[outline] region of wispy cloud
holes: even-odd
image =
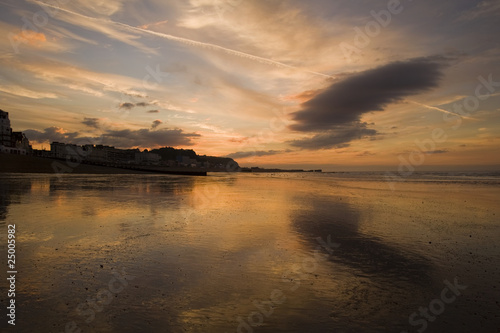
[[[233,158],[233,159],[253,157],[269,156],[283,153],[285,151],[269,150],[267,151],[245,151],[237,152],[226,155],[226,157]]]
[[[28,73],[33,77],[45,83],[59,86],[61,90],[69,88],[69,89],[100,97],[107,92],[114,92],[126,95],[134,95],[134,97],[142,98],[146,97],[142,80],[122,75],[94,71],[73,65],[58,61],[41,59],[28,62],[24,62],[19,59],[14,58],[5,61],[5,65],[22,72]],[[148,87],[147,91],[153,91],[159,87]]]
[[[97,18],[88,16],[65,9],[43,2],[31,0],[40,5],[56,9],[75,16],[78,20],[66,18],[65,20],[69,23],[86,27],[86,28],[98,31],[112,38],[152,53],[157,53],[156,51],[143,45],[134,40],[138,38],[137,36],[120,33],[115,29],[112,29],[110,26],[120,27],[126,30],[156,36],[165,39],[178,42],[186,45],[198,47],[211,50],[224,52],[224,53],[240,57],[261,63],[288,69],[303,71],[314,75],[318,75],[323,77],[332,78],[330,75],[303,69],[274,60],[231,49],[210,43],[202,42],[145,29],[106,19]]]
[[[41,99],[46,98],[55,99],[59,97],[54,93],[42,92],[33,91],[23,87],[16,85],[4,85],[0,86],[0,91],[13,95],[30,98],[33,99]]]
[[[474,119],[474,118],[457,114],[441,108],[434,106],[427,105],[425,104],[410,100],[406,100],[409,102],[413,104],[421,106],[429,109],[438,111],[444,113],[455,115],[466,119]]]
[[[152,23],[144,24],[138,27],[139,28],[144,29],[148,29],[152,27],[159,26],[168,23],[168,20],[164,20],[162,21],[154,22]]]
[[[488,17],[499,15],[500,13],[500,2],[496,0],[485,0],[487,1],[482,1],[477,4],[474,8],[467,11],[462,14],[459,18],[459,20],[467,21],[474,20],[480,18],[490,16]]]
[[[150,54],[157,54],[157,50],[146,46],[142,43],[138,41],[139,36],[123,32],[122,30],[116,28],[119,24],[107,18],[93,17],[75,12],[71,10],[40,1],[34,0],[27,0],[42,7],[51,8],[57,11],[57,19],[73,25],[85,28],[85,29],[98,32],[113,40],[116,40],[134,47]],[[95,13],[95,11],[88,11],[91,13]]]

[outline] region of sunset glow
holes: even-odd
[[[0,40],[0,108],[8,112],[13,130],[25,132],[35,149],[47,148],[52,141],[71,142],[82,140],[124,148],[148,149],[168,146],[193,149],[200,154],[232,157],[242,166],[320,168],[325,170],[382,169],[408,163],[415,167],[494,168],[500,164],[500,65],[500,46],[498,42],[500,7],[497,1],[356,1],[243,1],[239,0],[141,1],[64,1],[1,1]]]

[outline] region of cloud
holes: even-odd
[[[4,92],[13,95],[30,98],[33,99],[40,99],[47,98],[54,99],[58,98],[57,94],[45,92],[39,92],[27,89],[23,87],[16,85],[3,85],[1,86],[0,87],[0,92]]]
[[[62,142],[69,143],[74,140],[79,136],[79,132],[69,132],[60,127],[52,126],[53,127],[46,128],[42,131],[35,130],[31,129],[25,130],[24,132],[27,138],[32,142],[42,143],[49,142]]]
[[[217,51],[261,63],[292,70],[298,70],[319,76],[331,78],[331,76],[322,73],[309,70],[304,68],[300,68],[268,58],[259,56],[210,43],[202,42],[172,35],[132,26],[127,24],[111,20],[108,18],[105,19],[81,14],[72,10],[65,9],[51,4],[34,0],[30,1],[46,7],[52,8],[69,15],[61,15],[60,12],[57,18],[71,24],[102,33],[108,37],[122,42],[135,47],[149,53],[158,54],[157,50],[148,47],[136,41],[139,37],[135,33],[147,34],[190,46]],[[132,31],[135,35],[131,35],[121,31],[122,30]]]
[[[151,103],[145,102],[134,103],[136,104],[129,102],[122,102],[124,103],[120,103],[119,106],[120,109],[124,108],[125,109],[130,110],[135,107],[145,107],[153,105],[157,105],[156,104],[155,102]]]
[[[463,13],[458,20],[461,21],[468,21],[487,16],[494,16],[500,14],[500,3],[496,0],[489,0],[485,1],[481,1],[472,9]]]
[[[450,152],[448,151],[450,150],[443,149],[441,150],[434,150],[426,151],[423,153],[430,154],[442,154]]]
[[[126,91],[128,92],[123,92],[123,94],[128,96],[140,98],[148,98],[149,96],[144,94],[144,93],[136,91]]]
[[[128,102],[124,102],[119,104],[119,108],[122,109],[122,108],[125,109],[129,110],[135,107],[135,104],[133,103]]]
[[[351,141],[361,139],[368,136],[373,136],[377,134],[376,130],[366,128],[366,123],[360,123],[351,126],[341,127],[339,126],[336,128],[326,132],[314,135],[313,137],[289,141],[288,142],[291,146],[303,149],[312,150],[339,148],[344,148],[349,146]]]
[[[151,129],[155,129],[164,122],[161,122],[163,121],[156,119],[158,120],[154,120],[151,126]]]
[[[92,137],[86,137],[80,136],[79,132],[70,132],[58,127],[54,126],[45,129],[42,131],[31,129],[23,131],[31,142],[42,143],[60,142],[78,144],[100,144],[113,146],[121,148],[147,147],[151,148],[169,146],[189,146],[193,145],[192,139],[202,136],[196,133],[186,133],[181,129],[163,129],[157,130],[147,129],[129,130],[131,129],[115,130],[105,129],[100,136]],[[85,118],[84,123],[91,125],[98,125],[98,118]],[[156,127],[163,122],[156,120],[153,124],[157,123]]]
[[[321,89],[317,90],[310,90],[304,91],[298,94],[286,97],[283,99],[288,100],[300,102],[302,103],[311,99],[315,97],[317,94],[321,92]]]
[[[15,35],[8,37],[13,39],[12,40],[12,41],[18,43],[23,43],[28,44],[32,46],[38,47],[42,45],[45,41],[46,43],[47,39],[44,33],[32,31],[33,30],[23,30],[23,31]]]
[[[99,0],[87,0],[83,2],[72,3],[76,8],[82,10],[87,13],[92,14],[100,14],[104,16],[110,16],[118,12],[122,9],[122,1],[118,0],[105,0],[107,1]]]
[[[396,62],[355,74],[333,84],[307,101],[301,104],[302,109],[292,114],[293,119],[297,122],[289,127],[297,131],[317,131],[328,130],[335,126],[341,126],[359,122],[361,117],[365,113],[373,111],[382,111],[389,104],[401,101],[404,97],[420,93],[436,87],[442,75],[441,70],[445,63],[442,58],[431,57],[427,58],[416,58],[405,61]]]
[[[156,50],[150,48],[139,42],[137,34],[132,34],[124,32],[123,26],[128,27],[130,26],[109,20],[109,16],[121,10],[121,5],[117,0],[108,4],[104,1],[92,1],[86,5],[79,5],[87,2],[74,2],[74,5],[70,2],[66,8],[51,3],[34,0],[28,0],[28,1],[39,5],[48,11],[52,8],[52,11],[57,11],[56,19],[91,31],[99,32],[112,40],[116,40],[134,47],[150,54],[157,54]],[[134,29],[126,29],[130,31]],[[81,15],[81,12],[86,13]],[[118,29],[119,26],[123,29]]]
[[[169,146],[188,146],[193,145],[192,139],[200,136],[200,134],[194,133],[186,133],[181,129],[162,129],[153,131],[149,129],[143,129],[135,130],[125,129],[123,130],[109,130],[103,134],[103,138],[102,140],[103,144],[111,145],[124,148],[137,147],[152,147],[150,148]]]
[[[183,11],[177,22],[178,26],[209,36],[220,36],[224,43],[230,41],[231,47],[240,50],[246,50],[254,54],[265,55],[265,58],[281,60],[286,63],[293,63],[299,67],[313,69],[312,73],[328,77],[324,74],[314,72],[317,68],[330,72],[332,63],[327,64],[327,59],[331,59],[337,45],[336,37],[344,31],[344,24],[339,25],[339,20],[334,19],[337,31],[330,35],[324,27],[328,24],[323,18],[316,15],[308,15],[315,11],[309,3],[305,6],[293,4],[286,0],[264,1],[216,0],[192,0],[185,1],[187,10]],[[345,30],[352,29],[351,25],[347,25]],[[318,63],[324,61],[324,66]],[[272,17],[268,13],[273,13]]]
[[[137,28],[145,29],[149,29],[150,27],[162,25],[168,23],[168,20],[162,20],[164,21],[155,22],[142,25]]]
[[[367,156],[372,156],[377,154],[369,151],[365,151],[361,153],[358,153],[356,156],[362,157]]]
[[[89,127],[95,128],[99,128],[100,126],[99,122],[99,118],[84,118],[83,122],[81,123]]]
[[[283,151],[270,150],[266,151],[247,151],[237,152],[226,155],[226,157],[235,159],[239,158],[256,157],[274,155],[279,154],[285,152]]]

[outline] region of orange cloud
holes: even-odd
[[[146,24],[139,26],[139,28],[144,29],[148,29],[153,26],[156,26],[164,24],[168,22],[168,20],[163,20],[165,21],[153,22],[155,23]]]
[[[19,42],[31,45],[32,46],[39,47],[42,43],[47,41],[46,37],[44,33],[27,30],[19,33],[13,36],[12,35],[12,40],[16,42]]]
[[[306,102],[306,101],[311,99],[324,90],[320,89],[316,89],[318,90],[309,90],[293,95],[283,97],[282,99],[286,101],[295,101],[301,103]]]

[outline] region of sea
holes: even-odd
[[[0,331],[5,332],[360,332],[500,332],[500,172],[418,172],[403,174],[379,172],[210,173],[205,177],[166,175],[0,174]]]

